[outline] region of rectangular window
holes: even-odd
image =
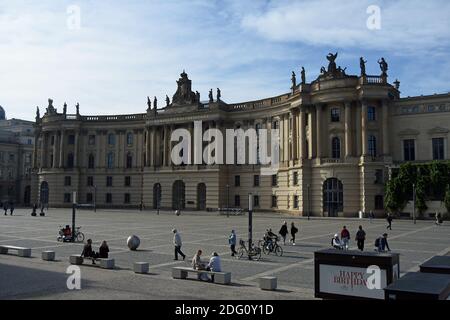
[[[367,112],[368,112],[368,116],[367,114],[368,121],[376,121],[376,111],[375,107],[371,106],[369,106]]]
[[[253,198],[253,206],[256,208],[260,206],[259,201],[259,197],[258,195],[254,195]]]
[[[299,205],[299,200],[298,195],[295,195],[294,198],[294,208],[297,209],[298,209]]]
[[[128,133],[127,136],[127,143],[128,145],[132,145],[133,143],[133,135],[132,133]]]
[[[384,179],[383,170],[381,169],[376,169],[375,172],[375,184],[384,184]]]
[[[71,203],[71,194],[69,193],[65,193],[64,196],[64,203]]]
[[[239,195],[235,195],[234,200],[235,200],[234,202],[234,206],[236,207],[240,207],[240,197]]]
[[[296,187],[298,184],[298,172],[293,172],[293,183]]]
[[[88,140],[88,144],[91,145],[95,145],[96,136],[94,135],[89,135]]]
[[[113,185],[113,177],[111,176],[107,176],[106,181],[106,186],[108,187],[112,187]]]
[[[107,193],[106,196],[106,203],[112,203],[112,194],[111,193]]]
[[[383,210],[384,208],[384,200],[382,195],[376,195],[375,198],[375,210]]]
[[[414,139],[403,140],[404,158],[404,160],[407,161],[415,161],[415,143]]]
[[[444,160],[444,138],[433,138],[432,140],[433,156],[433,160]]]
[[[109,134],[108,137],[108,144],[111,145],[115,145],[115,135],[113,134]]]
[[[277,174],[273,174],[275,175],[272,175],[272,186],[274,187],[278,185],[278,178]]]
[[[131,199],[130,201],[131,197],[129,193],[125,193],[124,196],[124,202],[125,204],[129,204],[131,201]]]
[[[92,176],[88,176],[87,179],[87,186],[93,186],[94,184],[94,177]]]
[[[276,208],[277,206],[277,196],[273,195],[272,194],[271,202],[271,206],[272,208]]]
[[[15,161],[15,155],[12,153],[10,153],[9,156],[9,161],[11,162]]]
[[[236,187],[240,186],[240,177],[241,176],[237,175],[235,177],[235,185]]]
[[[126,187],[130,187],[131,185],[131,178],[130,176],[126,176],[125,178],[125,182],[124,183]]]
[[[68,144],[70,145],[74,145],[75,143],[75,135],[69,135],[68,138]]]
[[[93,203],[93,194],[91,193],[87,193],[86,196],[86,203]]]
[[[331,122],[339,122],[340,120],[340,109],[338,108],[332,108],[331,111]]]
[[[70,176],[66,176],[64,179],[64,185],[67,186],[71,186],[71,178]]]
[[[258,175],[254,175],[254,187],[259,187],[260,185],[260,176]]]

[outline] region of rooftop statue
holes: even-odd
[[[388,67],[388,65],[384,58],[380,58],[382,59],[378,61],[381,70],[383,75],[387,75]]]
[[[327,55],[327,59],[329,62],[328,71],[329,73],[333,73],[337,70],[335,61],[338,55],[338,53],[334,54],[330,53]]]
[[[213,102],[213,91],[212,88],[209,92],[209,102]]]
[[[37,105],[36,114],[36,121],[37,123],[40,119],[40,111],[38,106]]]
[[[53,100],[49,98],[48,101],[47,114],[52,114],[56,113],[56,110],[53,105]]]
[[[147,110],[151,109],[152,105],[151,106],[151,101],[148,95],[147,99],[147,103],[148,107]]]
[[[200,94],[197,90],[196,93],[197,102],[200,102]]]
[[[220,101],[221,97],[221,91],[218,87],[217,89],[217,101]]]
[[[292,71],[291,81],[292,83],[292,88],[293,90],[296,86],[296,75],[294,71]]]
[[[154,99],[153,104],[154,109],[157,109],[157,99],[155,95]]]
[[[306,74],[305,69],[306,68],[302,67],[301,72],[301,83],[304,84],[306,83]]]
[[[366,74],[366,68],[365,63],[366,65],[367,61],[365,61],[363,57],[360,57],[360,62],[361,76],[365,76]]]
[[[170,99],[166,94],[166,106],[169,106],[170,104]]]
[[[64,103],[63,108],[63,114],[66,115],[67,113],[67,103]]]
[[[183,69],[183,73],[180,74],[180,78],[177,81],[178,88],[172,99],[172,105],[186,105],[193,104],[197,102],[197,98],[196,93],[192,92],[191,85],[192,87],[192,82],[188,77],[188,76]]]
[[[76,115],[80,115],[79,110],[79,108],[80,106],[78,102],[76,105]]]

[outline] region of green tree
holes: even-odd
[[[448,185],[447,186],[446,191],[444,199],[444,204],[447,210],[447,215],[450,215],[450,184]]]

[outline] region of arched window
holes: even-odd
[[[376,137],[372,135],[369,136],[368,145],[368,151],[370,156],[375,157],[377,156],[377,150],[376,141]]]
[[[185,184],[182,180],[178,180],[174,182],[172,189],[172,197],[173,209],[185,209]]]
[[[108,144],[111,145],[115,145],[115,135],[111,133],[111,134],[108,135]]]
[[[114,166],[114,155],[111,151],[109,154],[108,152],[107,159],[107,167],[108,169],[112,169]]]
[[[94,169],[95,165],[95,159],[93,154],[90,154],[88,157],[88,168],[90,169]]]
[[[338,137],[334,137],[332,140],[332,158],[335,159],[340,159],[341,157],[341,149],[340,140]]]
[[[126,160],[126,168],[132,168],[133,164],[133,158],[131,153],[127,153]]]
[[[132,145],[133,143],[133,133],[129,132],[128,134],[127,132],[127,143],[128,145]]]
[[[67,159],[67,167],[69,168],[73,168],[74,166],[74,157],[73,153],[69,153]]]

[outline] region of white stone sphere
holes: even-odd
[[[127,240],[127,245],[129,248],[129,249],[134,251],[135,250],[139,247],[140,243],[140,240],[137,236],[133,235],[131,236],[129,236]]]

